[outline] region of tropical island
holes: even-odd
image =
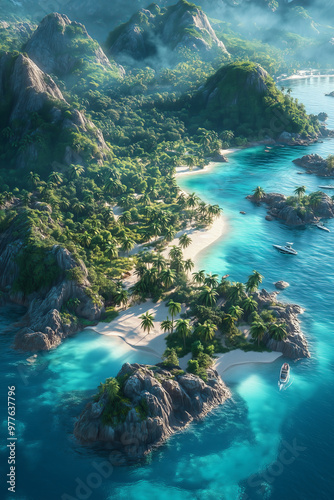
[[[13,342],[14,348],[27,352],[49,351],[60,345],[64,340],[87,327],[106,335],[117,335],[134,348],[143,348],[157,357],[156,365],[124,365],[117,377],[106,379],[75,425],[75,434],[82,442],[107,442],[130,459],[141,457],[176,431],[225,401],[230,395],[220,377],[227,366],[249,361],[272,361],[282,354],[294,360],[311,356],[297,317],[303,308],[277,300],[277,293],[259,289],[264,277],[255,269],[242,284],[197,267],[190,251],[198,237],[205,235],[207,246],[223,235],[225,222],[220,205],[205,203],[194,193],[184,193],[177,184],[177,170],[203,169],[212,161],[223,162],[229,150],[257,143],[307,146],[327,134],[318,116],[307,114],[304,106],[291,96],[291,89],[278,88],[272,75],[288,67],[278,48],[266,46],[261,53],[257,41],[247,41],[224,24],[211,21],[200,7],[183,0],[167,8],[154,4],[133,14],[125,23],[114,26],[100,44],[90,36],[84,24],[71,19],[67,14],[50,13],[37,23],[1,24],[0,81],[0,291],[1,304],[14,303],[26,307]],[[271,215],[297,226],[334,216],[333,200],[321,192],[306,195],[302,186],[289,198],[257,188],[250,201],[268,203]],[[120,436],[131,429],[133,439],[140,437],[140,445],[129,450],[121,449]],[[322,162],[323,170],[332,171],[332,156]],[[206,246],[202,238],[195,253]]]
[[[334,199],[321,191],[317,191],[306,195],[306,190],[305,186],[296,187],[293,196],[287,196],[276,193],[266,193],[259,185],[253,192],[255,193],[246,197],[254,203],[265,203],[269,209],[268,213],[270,217],[281,219],[287,224],[295,226],[318,223],[322,218],[329,219],[334,217]]]

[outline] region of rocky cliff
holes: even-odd
[[[62,340],[82,328],[81,318],[97,322],[103,310],[103,303],[99,297],[94,297],[90,289],[90,284],[87,278],[87,271],[83,263],[75,260],[67,249],[57,246],[50,248],[49,256],[56,264],[58,268],[57,276],[49,286],[45,286],[31,293],[26,294],[16,287],[20,272],[18,261],[18,255],[25,250],[25,230],[21,226],[18,231],[9,229],[0,235],[0,289],[2,293],[2,299],[26,306],[27,312],[20,322],[20,329],[16,335],[14,343],[16,348],[32,351],[48,350],[59,345]],[[77,299],[73,308],[73,312],[76,316],[76,322],[70,321],[60,313],[62,309],[70,299]],[[79,283],[68,271],[78,267],[82,278]]]
[[[301,330],[298,316],[304,311],[299,305],[284,304],[277,301],[277,296],[280,292],[274,292],[270,293],[263,289],[262,290],[254,293],[254,299],[258,302],[260,310],[265,309],[270,310],[280,323],[285,323],[288,334],[287,338],[285,340],[279,341],[270,338],[269,334],[266,334],[263,340],[267,347],[273,351],[282,352],[284,356],[294,359],[305,358],[310,357],[307,340]]]
[[[171,56],[170,51],[178,53],[180,49],[187,48],[194,52],[198,52],[207,57],[212,57],[218,54],[228,56],[225,46],[217,37],[206,15],[201,9],[186,1],[180,0],[177,4],[162,10],[157,4],[152,4],[146,9],[142,9],[138,12],[126,23],[120,26],[110,33],[106,44],[110,53],[121,57],[126,56],[138,60],[156,57],[162,59]]]
[[[297,197],[293,198],[293,197],[288,198],[284,195],[277,193],[266,193],[259,202],[267,204],[269,211],[268,210],[269,215],[282,220],[287,224],[295,226],[300,226],[319,222],[319,219],[324,218],[326,219],[334,217],[334,202],[331,197],[320,191],[311,194],[305,202],[301,201],[299,202]],[[255,203],[257,201],[252,194],[246,197]]]
[[[162,443],[175,432],[180,430],[193,421],[201,418],[230,397],[230,393],[215,370],[209,370],[207,383],[197,376],[190,374],[173,374],[165,369],[143,365],[125,363],[116,378],[120,385],[121,396],[117,399],[111,400],[107,390],[102,390],[95,399],[86,406],[75,425],[74,434],[82,443],[89,444],[98,443],[109,449],[118,451],[118,464],[140,459],[154,448]]]
[[[30,58],[22,54],[17,55],[9,53],[0,55],[0,92],[2,120],[0,128],[5,129],[9,140],[1,144],[0,149],[5,163],[10,163],[18,168],[29,166],[34,170],[36,163],[44,156],[47,167],[55,160],[68,164],[73,163],[84,163],[83,156],[74,152],[71,142],[71,132],[89,136],[90,141],[96,145],[96,159],[102,158],[108,150],[101,131],[80,112],[72,108],[66,101],[62,93],[52,78],[41,70]],[[50,144],[45,143],[51,135]],[[45,155],[46,145],[49,153]]]
[[[94,67],[98,66],[105,70],[111,70],[112,66],[108,59],[99,45],[89,35],[84,25],[72,21],[65,15],[53,13],[44,18],[25,46],[24,50],[28,55],[44,72],[54,74],[61,77],[71,74],[74,70],[78,70],[80,66],[85,62],[90,63]]]

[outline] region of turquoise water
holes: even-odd
[[[18,465],[17,500],[71,500],[75,499],[118,500],[166,499],[183,500],[243,500],[252,499],[325,500],[333,498],[332,453],[334,442],[332,419],[334,364],[333,331],[333,256],[334,220],[326,222],[332,233],[325,233],[314,228],[292,229],[278,222],[265,221],[266,208],[254,206],[244,198],[259,184],[266,190],[289,194],[296,186],[304,184],[308,192],[315,190],[322,181],[314,176],[300,175],[291,160],[306,153],[315,152],[325,156],[334,150],[334,142],[330,140],[304,148],[275,148],[266,153],[263,147],[238,152],[232,155],[228,164],[221,165],[207,175],[183,177],[181,186],[190,191],[195,191],[208,201],[221,204],[230,227],[229,235],[201,254],[201,264],[206,270],[222,274],[229,273],[232,280],[245,280],[254,268],[265,276],[264,286],[271,291],[275,280],[284,279],[292,285],[282,293],[282,298],[301,304],[305,309],[301,324],[309,340],[313,358],[292,363],[292,385],[283,394],[277,391],[277,379],[281,360],[269,365],[254,365],[233,368],[226,372],[225,379],[234,394],[232,399],[205,419],[173,437],[140,466],[117,468],[104,479],[95,471],[99,464],[107,459],[107,453],[97,449],[86,449],[76,443],[72,435],[74,421],[101,380],[116,373],[125,360],[148,362],[153,361],[148,354],[131,350],[125,343],[86,331],[66,341],[56,350],[39,356],[33,365],[25,361],[27,357],[10,349],[14,323],[23,311],[12,307],[2,311],[1,330],[1,374],[5,385],[17,385]],[[308,110],[314,112],[326,111],[334,118],[334,98],[325,109],[320,98],[329,86],[327,79],[306,89],[303,81],[291,84],[295,96],[301,95]],[[275,253],[271,244],[294,241],[299,256],[291,257]],[[2,439],[0,451],[5,473],[7,450]],[[1,416],[6,404],[6,388],[1,385]],[[315,97],[319,98],[319,109],[310,109]],[[6,424],[4,419],[2,426],[5,434]],[[240,209],[248,213],[244,216],[240,214]]]

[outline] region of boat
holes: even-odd
[[[330,230],[326,227],[322,224],[324,223],[318,222],[320,223],[316,223],[315,226],[320,229],[327,232],[330,232]]]
[[[293,243],[291,243],[287,242],[285,246],[275,245],[272,246],[277,249],[280,253],[288,254],[297,255],[297,251],[292,248]]]
[[[278,385],[279,386],[279,390],[282,390],[286,385],[289,381],[290,375],[290,367],[288,363],[284,363],[281,368],[280,373]]]
[[[334,189],[334,185],[323,185],[319,186],[319,188],[324,189]]]

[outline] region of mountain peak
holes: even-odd
[[[224,45],[217,37],[207,17],[201,8],[184,0],[180,0],[177,4],[161,9],[157,4],[152,4],[145,9],[140,10],[126,23],[120,26],[110,33],[107,43],[110,52],[121,57],[130,57],[136,60],[141,60],[160,55],[161,50],[166,57],[166,50],[178,53],[183,49],[189,49],[195,53],[200,53],[209,58],[218,55],[229,55]]]
[[[89,35],[84,25],[77,22],[73,22],[65,15],[56,12],[45,16],[27,43],[25,49],[30,58],[45,72],[61,76],[69,74],[74,70],[80,59],[87,57],[93,62],[107,68],[111,67],[110,62],[98,44]]]

